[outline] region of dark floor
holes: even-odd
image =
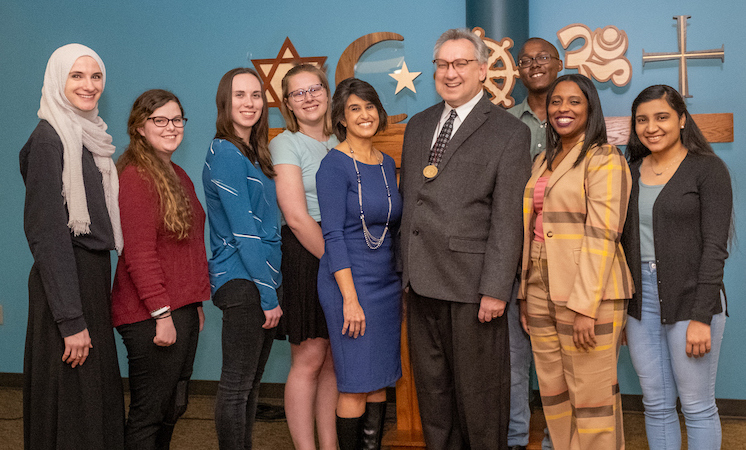
[[[177,425],[171,447],[172,450],[203,450],[218,449],[213,419],[213,411],[214,397],[206,395],[192,395],[189,408]],[[23,448],[22,424],[22,394],[20,389],[12,388],[0,388],[0,450],[19,450]],[[254,450],[281,450],[293,448],[285,420],[256,422],[254,433]],[[643,415],[638,412],[625,412],[624,417],[626,448],[632,450],[642,450],[647,449]],[[746,420],[742,419],[723,418],[723,450],[746,450]],[[528,449],[541,449],[540,442],[543,433],[543,418],[539,409],[532,416],[531,444]],[[392,403],[388,413],[387,428],[395,427],[395,409]],[[281,406],[282,399],[263,399],[262,403]]]

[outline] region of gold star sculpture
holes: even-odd
[[[410,72],[407,67],[406,62],[403,62],[403,68],[388,75],[397,80],[397,87],[396,85],[395,95],[399,93],[402,89],[407,88],[416,93],[413,81],[422,73],[420,72]]]
[[[295,65],[301,63],[310,63],[322,68],[327,58],[326,56],[310,57],[301,57],[296,50],[289,38],[287,36],[276,58],[272,59],[251,59],[264,84],[268,107],[279,107],[282,102],[282,95],[281,82],[286,73]]]

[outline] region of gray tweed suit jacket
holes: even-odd
[[[403,199],[400,248],[403,286],[409,285],[418,295],[454,302],[479,303],[483,294],[509,302],[522,248],[522,201],[523,191],[530,174],[530,132],[527,126],[501,108],[492,104],[485,94],[466,118],[448,143],[436,177],[429,179],[422,174],[427,164],[433,137],[444,107],[443,101],[413,116],[406,127],[403,147],[400,180],[400,189]]]

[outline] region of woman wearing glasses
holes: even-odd
[[[122,387],[110,314],[110,249],[121,252],[123,244],[117,200],[118,184],[116,169],[111,157],[115,150],[106,125],[98,114],[98,101],[104,89],[106,72],[103,62],[93,50],[80,44],[70,44],[59,48],[52,54],[46,67],[38,116],[41,120],[20,152],[20,167],[26,188],[24,215],[24,229],[34,261],[29,277],[29,309],[24,364],[24,448],[29,449],[123,449],[124,409]]]
[[[112,322],[122,337],[128,353],[131,401],[125,432],[125,447],[129,449],[157,449],[168,448],[176,421],[186,411],[188,386],[198,342],[198,334],[204,323],[201,301],[209,300],[209,283],[204,238],[205,214],[197,198],[192,182],[183,169],[170,160],[182,141],[186,121],[181,104],[175,95],[165,90],[156,89],[144,92],[134,103],[128,121],[129,145],[117,162],[120,179],[119,205],[126,247],[119,259],[112,292]]]
[[[336,409],[338,442],[342,450],[380,448],[386,404],[386,388],[401,377],[400,351],[401,295],[401,281],[395,270],[392,237],[397,233],[402,211],[402,202],[396,186],[395,163],[391,157],[374,148],[372,138],[386,128],[387,116],[376,92],[370,84],[354,78],[343,80],[337,87],[332,102],[332,124],[338,139],[342,142],[323,159],[316,177],[326,251],[321,259],[318,280],[319,297],[327,319],[339,395]]]
[[[259,392],[259,386],[282,312],[278,299],[281,281],[280,266],[281,260],[280,213],[277,203],[274,178],[275,174],[268,146],[268,109],[263,86],[257,73],[250,68],[236,68],[227,72],[219,82],[216,97],[217,114],[216,133],[207,154],[202,176],[210,227],[211,258],[209,264],[213,303],[223,311],[222,345],[222,370],[216,398],[215,419],[220,450],[239,450],[252,448],[252,432]]]
[[[291,366],[285,387],[285,410],[289,428],[296,450],[315,449],[314,422],[317,426],[320,449],[335,450],[337,446],[334,409],[337,399],[337,390],[326,322],[319,302],[316,282],[320,258],[324,252],[324,242],[320,224],[321,219],[316,190],[316,173],[322,160],[330,149],[340,143],[332,133],[329,85],[324,71],[311,64],[302,64],[291,68],[282,80],[283,100],[281,110],[286,122],[286,130],[271,141],[269,145],[275,171],[278,201],[285,223],[282,228],[283,321],[291,348]]]

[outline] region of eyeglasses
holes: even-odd
[[[451,64],[455,70],[459,72],[465,70],[467,66],[470,62],[477,61],[476,59],[457,59],[451,62],[441,59],[432,60],[436,70],[441,71],[446,71]]]
[[[324,88],[322,84],[318,84],[316,85],[312,85],[305,89],[299,89],[288,93],[288,98],[292,98],[296,102],[301,102],[305,100],[306,93],[313,98],[317,98],[324,92]]]
[[[531,67],[535,61],[539,65],[545,65],[549,63],[553,59],[559,60],[559,58],[546,54],[542,54],[535,57],[524,57],[519,60],[518,63],[519,68],[523,68],[523,69]]]
[[[154,117],[149,117],[145,120],[152,120],[155,126],[163,128],[167,126],[170,121],[174,127],[179,128],[183,128],[188,120],[187,118],[180,117],[176,117],[172,119],[169,119],[165,117],[159,116]]]

